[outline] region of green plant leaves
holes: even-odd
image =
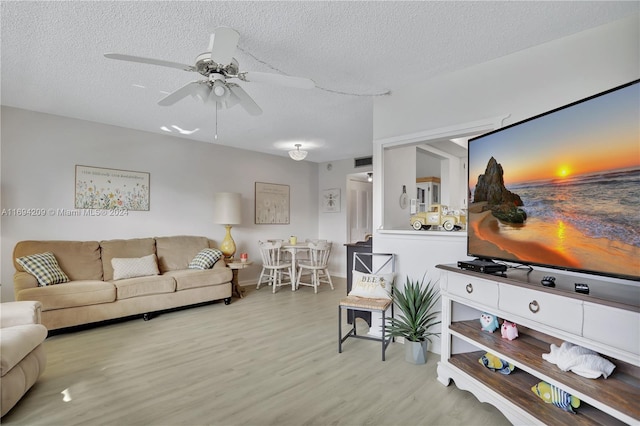
[[[385,331],[389,336],[398,337],[403,337],[410,341],[414,342],[427,340],[431,343],[431,336],[438,336],[440,332],[432,332],[428,330],[442,321],[435,321],[440,311],[436,310],[439,305],[440,297],[437,284],[432,282],[424,283],[426,273],[420,281],[412,281],[407,277],[405,286],[402,292],[399,288],[394,288],[393,299],[395,304],[400,311],[399,315],[393,318],[390,318],[385,326]]]

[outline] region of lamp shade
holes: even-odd
[[[214,223],[229,225],[241,224],[241,194],[228,192],[214,193],[214,202],[213,213]]]

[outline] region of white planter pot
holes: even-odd
[[[428,341],[417,342],[413,342],[405,339],[405,361],[415,364],[425,364],[427,357]]]

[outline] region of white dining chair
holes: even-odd
[[[322,283],[328,283],[333,291],[334,287],[328,269],[328,264],[332,246],[332,243],[327,241],[309,242],[308,259],[298,261],[298,275],[296,281],[296,289],[301,285],[314,287],[314,293],[318,293],[318,286]],[[309,273],[309,281],[303,280],[303,274]]]
[[[273,293],[276,293],[276,288],[285,285],[291,285],[294,291],[295,276],[293,275],[292,263],[284,261],[282,257],[283,252],[281,251],[282,242],[278,241],[273,242],[263,241],[259,241],[259,246],[263,263],[262,270],[257,285],[256,289],[260,288],[261,284],[268,283],[272,286]],[[288,282],[283,279],[288,276]]]

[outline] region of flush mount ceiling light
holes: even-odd
[[[295,144],[296,149],[295,150],[291,150],[288,152],[290,157],[294,160],[296,161],[300,161],[306,158],[308,152],[303,150],[300,150],[301,144]]]
[[[367,175],[367,180],[368,182],[372,182],[373,180],[373,174],[372,172],[368,172]]]

